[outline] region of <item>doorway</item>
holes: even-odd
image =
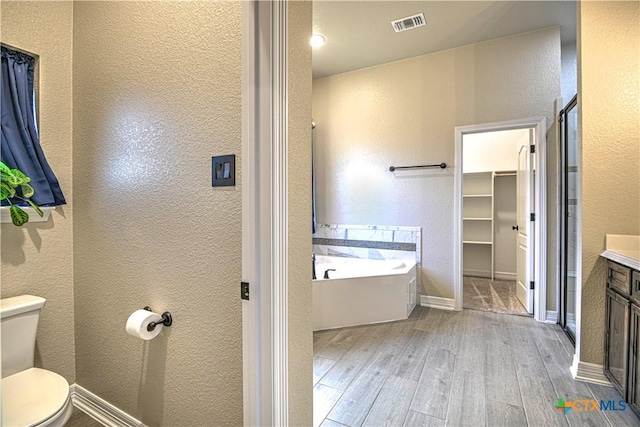
[[[455,309],[460,310],[464,307],[465,289],[465,276],[468,285],[474,286],[472,275],[494,283],[498,279],[512,280],[510,289],[514,298],[521,303],[526,313],[533,314],[536,320],[543,321],[546,313],[546,245],[544,232],[546,225],[546,174],[544,169],[546,121],[543,117],[515,121],[458,127],[455,130],[456,143],[455,194],[455,227],[454,264],[456,271],[454,289]],[[519,137],[503,144],[509,155],[497,156],[495,150],[486,149],[486,145],[476,142],[506,131],[514,131]],[[515,190],[515,204],[513,198],[505,206],[504,193]],[[500,203],[499,208],[506,210],[496,217],[496,200]],[[498,237],[502,242],[498,254]],[[515,300],[511,299],[507,304],[514,306]],[[503,287],[509,288],[509,284],[499,284]],[[506,234],[509,223],[510,233]],[[465,152],[465,142],[469,151]],[[497,187],[500,191],[500,196],[496,192]]]
[[[463,308],[517,315],[530,315],[533,311],[533,299],[530,295],[527,270],[532,264],[527,258],[529,245],[528,220],[524,217],[533,196],[533,180],[529,179],[531,168],[529,152],[534,132],[530,129],[516,129],[465,134],[462,139],[463,200],[462,204],[463,216]]]

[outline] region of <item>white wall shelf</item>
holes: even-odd
[[[492,281],[494,277],[494,172],[481,172],[477,173],[463,173],[463,235],[465,271],[470,274],[478,274],[478,272],[489,272]]]
[[[21,206],[24,211],[28,213],[29,217],[29,223],[36,222],[44,222],[48,221],[51,213],[56,207],[41,207],[43,214],[41,218],[33,208]],[[0,223],[12,223],[9,206],[2,206],[0,209]]]

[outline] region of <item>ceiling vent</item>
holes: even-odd
[[[422,13],[411,16],[390,22],[396,32],[401,32],[426,25],[426,21],[423,13]]]

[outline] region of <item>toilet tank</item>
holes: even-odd
[[[13,374],[33,367],[36,338],[40,310],[46,302],[44,298],[28,295],[14,297],[0,300],[2,377],[6,377]]]

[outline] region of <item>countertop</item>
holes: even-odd
[[[613,235],[607,234],[606,237],[605,251],[600,255],[606,258],[613,261],[633,269],[640,271],[640,236],[626,235]]]

